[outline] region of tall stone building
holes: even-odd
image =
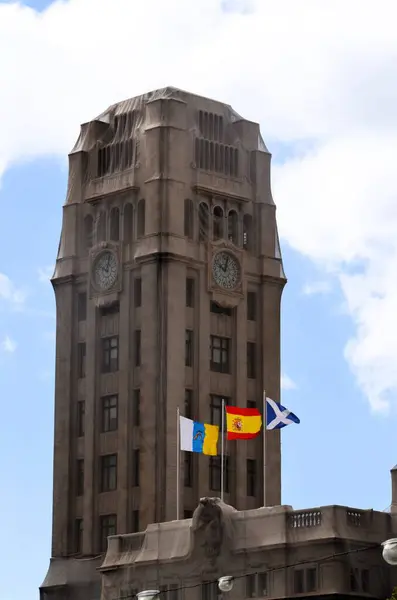
[[[52,557],[95,556],[106,551],[107,536],[142,531],[148,524],[176,519],[177,406],[181,414],[199,421],[220,424],[222,399],[236,405],[262,408],[262,389],[277,401],[280,391],[280,300],[285,281],[279,245],[274,204],[270,188],[270,155],[262,139],[258,124],[243,119],[229,105],[167,87],[117,104],[84,125],[69,158],[69,180],[56,267],[53,279],[57,310],[53,521]],[[263,451],[261,438],[247,442],[228,442],[226,447],[225,502],[241,510],[281,504],[280,449],[279,431],[266,435],[266,498],[263,498]],[[184,453],[181,467],[181,518],[190,518],[200,496],[220,495],[220,459]]]

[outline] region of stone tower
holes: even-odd
[[[62,231],[53,283],[57,309],[53,523],[52,557],[94,556],[106,550],[106,536],[142,530],[150,523],[176,519],[177,406],[183,415],[202,422],[220,424],[222,399],[236,405],[262,408],[262,389],[277,401],[280,391],[280,302],[285,280],[279,245],[274,204],[270,187],[270,155],[262,139],[258,124],[243,119],[228,105],[167,87],[117,104],[83,126],[77,142],[70,155],[68,190],[63,212]],[[263,438],[226,443],[225,501],[240,510],[281,503],[280,442],[278,430],[267,434],[266,498],[263,498]],[[220,495],[220,458],[181,453],[181,518],[190,516],[200,497]]]

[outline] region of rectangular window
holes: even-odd
[[[193,483],[193,457],[192,453],[188,452],[184,452],[184,486],[189,488],[192,487]]]
[[[303,569],[299,569],[294,572],[294,592],[298,594],[299,593],[303,593],[304,591],[304,571]]]
[[[247,403],[247,408],[253,409],[258,407],[257,406],[256,401],[252,400],[248,400]]]
[[[140,527],[139,516],[139,510],[133,510],[132,513],[132,520],[131,518],[132,523],[131,524],[132,528],[132,532],[139,532]]]
[[[75,553],[77,554],[81,554],[83,550],[83,519],[78,517],[75,521]]]
[[[101,457],[100,473],[101,475],[100,487],[100,491],[103,492],[113,491],[117,489],[117,454],[112,454],[110,455],[106,455]]]
[[[248,292],[247,297],[247,320],[252,321],[256,321],[257,296],[255,292]]]
[[[185,366],[192,367],[193,365],[193,331],[191,330],[186,330],[185,335]]]
[[[133,452],[133,472],[132,485],[136,487],[140,486],[140,450],[136,448]]]
[[[141,307],[142,301],[142,282],[141,278],[135,278],[134,283],[134,306],[137,307]]]
[[[256,481],[257,477],[256,472],[256,460],[252,459],[247,459],[247,496],[254,497],[256,492]]]
[[[184,519],[189,519],[193,517],[193,510],[189,509],[185,509],[184,512]]]
[[[102,515],[100,518],[100,552],[107,552],[107,538],[117,534],[117,517],[114,513],[110,515]]]
[[[84,321],[86,320],[87,312],[87,294],[84,292],[78,294],[77,301],[77,305],[78,321]]]
[[[317,587],[317,570],[314,566],[314,568],[308,568],[306,571],[306,589],[305,591],[309,593],[312,592],[316,591]]]
[[[258,597],[264,597],[268,595],[268,577],[266,572],[263,572],[258,574]]]
[[[78,437],[83,437],[85,433],[85,402],[83,401],[78,401],[77,406],[77,433]]]
[[[136,426],[140,426],[140,389],[135,389],[133,392],[133,425]]]
[[[255,598],[257,594],[256,593],[256,575],[254,574],[250,574],[246,576],[246,597],[249,598]]]
[[[85,378],[86,374],[86,343],[82,342],[78,344],[78,378]]]
[[[195,284],[195,280],[192,278],[186,278],[186,307],[190,307],[193,308],[194,306],[194,300]]]
[[[210,423],[214,425],[221,427],[222,417],[222,399],[226,405],[231,405],[231,399],[228,397],[216,395],[210,395]]]
[[[365,593],[369,593],[370,583],[370,573],[368,569],[363,569],[361,573],[361,583],[362,591]]]
[[[135,330],[134,335],[134,350],[135,366],[138,367],[141,365],[141,330]]]
[[[211,455],[209,469],[210,467],[210,489],[213,491],[221,491],[221,456],[212,457]],[[224,492],[229,494],[229,457],[225,455],[224,460]]]
[[[119,340],[118,336],[111,336],[113,337],[102,338],[102,372],[106,373],[118,371],[119,349]]]
[[[256,376],[256,344],[253,342],[248,342],[247,345],[247,374],[248,378],[250,378],[254,379]]]
[[[118,427],[118,395],[112,395],[101,398],[102,406],[102,424],[101,431],[104,432],[116,431]]]
[[[221,314],[227,316],[231,316],[232,314],[232,309],[228,307],[223,307],[212,300],[210,303],[210,311],[215,314]]]
[[[179,596],[179,589],[177,584],[170,584],[168,587],[168,592],[166,596],[167,597],[168,595],[168,600],[178,600]]]
[[[192,419],[193,411],[193,390],[189,389],[185,389],[184,413],[184,415],[187,418]]]
[[[223,373],[230,373],[230,338],[221,337],[212,335],[210,343],[210,367],[212,371]]]
[[[357,569],[351,568],[350,571],[350,589],[353,593],[354,592],[358,591],[358,579],[357,575],[358,575]]]
[[[77,462],[76,486],[76,490],[77,496],[82,496],[84,493],[84,459],[78,459]]]
[[[105,317],[113,315],[118,314],[120,309],[120,306],[118,301],[117,301],[110,304],[100,307],[100,313],[101,317]]]
[[[201,586],[201,600],[216,600],[221,596],[221,592],[219,590],[218,585],[216,581],[211,581],[213,582],[203,582]]]

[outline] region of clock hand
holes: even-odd
[[[228,265],[229,261],[229,257],[227,257],[225,263],[224,272],[226,272]]]

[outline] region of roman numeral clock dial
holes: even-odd
[[[241,269],[239,261],[232,253],[225,251],[220,251],[215,254],[212,264],[212,274],[214,282],[221,288],[228,291],[233,291],[239,285],[241,277]]]
[[[111,289],[117,281],[118,275],[118,263],[116,255],[110,251],[105,251],[100,254],[95,261],[93,267],[93,282],[96,288],[101,291],[106,291]]]

